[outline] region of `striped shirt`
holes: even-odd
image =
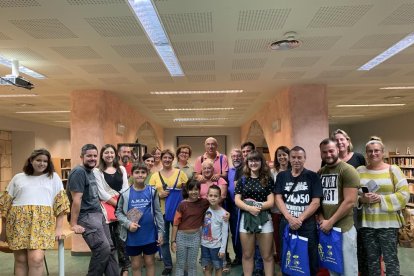
[[[410,197],[407,180],[399,167],[393,164],[391,167],[393,181],[391,180],[390,169],[388,168],[380,170],[370,170],[363,166],[358,167],[357,170],[360,175],[360,179],[361,187],[367,187],[367,183],[374,180],[378,187],[376,193],[381,196],[381,201],[377,203],[366,204],[362,204],[362,227],[375,228],[400,228],[403,218],[400,216],[398,211],[404,208]]]

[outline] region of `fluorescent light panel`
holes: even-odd
[[[228,94],[241,93],[244,91],[242,90],[208,90],[204,91],[151,91],[150,94],[155,95],[177,95],[196,94]]]
[[[414,42],[414,32],[413,32],[402,39],[380,54],[369,61],[365,64],[358,68],[359,71],[366,71],[370,70],[398,53],[412,45]]]
[[[28,68],[21,65],[19,65],[19,72],[23,73],[37,79],[44,79],[47,78],[43,75]],[[0,55],[0,64],[4,65],[7,67],[12,68],[12,61]]]
[[[338,105],[335,107],[393,107],[404,106],[407,104],[402,103],[399,103],[395,104],[352,104]]]
[[[227,120],[227,118],[176,118],[172,121],[177,122],[187,122],[202,121],[206,121],[223,120]]]
[[[55,121],[53,122],[60,123],[69,123],[71,121]]]
[[[354,115],[333,115],[329,117],[334,118],[346,118],[361,117],[365,117],[365,115],[360,115],[356,114]]]
[[[36,94],[2,94],[4,95],[0,95],[0,98],[9,98],[24,97],[35,97],[39,95]]]
[[[59,110],[61,111],[22,111],[16,112],[14,113],[23,114],[43,114],[60,113],[70,113],[70,111],[65,111]]]
[[[235,109],[233,107],[229,107],[221,108],[217,107],[219,108],[173,108],[165,109],[165,111],[216,111],[227,110],[231,110]]]
[[[382,90],[407,90],[414,89],[414,86],[402,86],[400,87],[385,87],[379,88]]]
[[[153,46],[164,63],[171,76],[185,76],[177,57],[166,33],[155,6],[151,0],[128,0],[131,8],[136,15],[140,23],[147,35]]]

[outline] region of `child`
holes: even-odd
[[[69,213],[69,203],[61,180],[54,170],[50,153],[44,149],[39,149],[33,151],[27,160],[23,168],[23,172],[16,174],[10,182],[5,192],[0,198],[0,214],[2,214],[2,227],[5,227],[1,232],[0,241],[5,241],[7,235],[8,246],[13,251],[15,259],[15,275],[43,275],[43,260],[46,249],[51,249],[55,246],[55,241],[61,238],[63,227],[62,227],[65,214]]]
[[[214,185],[209,187],[207,196],[210,206],[205,214],[202,234],[201,249],[201,263],[204,270],[204,275],[208,276],[212,275],[213,267],[215,268],[215,276],[222,276],[223,266],[223,260],[225,256],[225,252],[228,234],[228,222],[223,221],[223,216],[227,213],[219,204],[221,201],[221,191],[220,186]]]
[[[131,258],[132,268],[134,276],[141,276],[142,256],[143,255],[147,276],[155,276],[154,256],[158,249],[158,245],[162,244],[162,239],[164,232],[164,223],[160,207],[159,197],[154,187],[145,185],[144,182],[148,174],[148,170],[145,164],[141,163],[134,165],[132,169],[132,176],[134,180],[134,184],[122,192],[117,206],[116,215],[120,224],[120,238],[126,242],[126,252]]]
[[[198,252],[200,245],[200,230],[203,223],[204,214],[209,206],[208,200],[199,198],[200,192],[200,183],[196,180],[192,179],[187,183],[186,187],[183,191],[184,200],[178,206],[174,219],[171,241],[171,248],[172,252],[176,252],[176,258],[177,262],[176,267],[176,276],[184,276],[184,269],[187,264],[188,270],[188,276],[196,276],[197,272],[196,268]]]

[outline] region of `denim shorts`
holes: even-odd
[[[219,258],[219,256],[218,256],[220,248],[209,248],[202,246],[201,247],[201,263],[202,267],[205,267],[212,264],[215,269],[219,269],[223,268],[223,259]]]
[[[140,246],[130,246],[126,245],[126,252],[128,256],[138,256],[142,254],[147,255],[151,255],[155,254],[158,250],[157,243],[155,242],[153,243],[152,243]]]

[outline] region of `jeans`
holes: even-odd
[[[350,230],[342,233],[343,242],[342,243],[343,260],[344,266],[344,274],[339,274],[333,271],[329,271],[331,276],[353,276],[358,275],[358,269],[357,246],[357,234],[354,225]],[[375,276],[380,275],[379,273]],[[379,257],[377,259],[379,262]]]
[[[173,266],[170,249],[170,227],[172,224],[172,223],[165,220],[165,215],[164,217],[164,224],[165,230],[163,238],[163,243],[160,248],[161,248],[161,252],[164,265],[165,268],[172,268]]]
[[[298,235],[303,237],[308,238],[308,250],[309,260],[310,276],[316,276],[319,268],[318,249],[318,238],[316,222],[313,218],[311,218],[303,222],[302,226],[297,230]],[[285,228],[288,223],[286,219],[283,216],[280,222],[279,235],[281,238],[281,248],[283,248],[283,235]],[[280,265],[283,266],[283,264]]]
[[[242,251],[240,239],[240,235],[235,234],[240,230],[238,228],[237,230],[238,214],[238,210],[239,210],[233,201],[233,200],[228,197],[227,199],[226,197],[226,203],[227,210],[230,214],[229,223],[232,239],[233,249],[235,253],[236,258],[240,260],[242,260]],[[237,235],[237,239],[236,241],[236,237]]]
[[[85,231],[82,235],[85,241],[90,248],[92,253],[87,275],[90,276],[115,275],[119,275],[118,265],[115,256],[115,248],[110,236],[109,226],[108,226],[102,213],[88,213],[78,220],[79,225],[85,228]]]
[[[125,248],[125,243],[120,237],[119,232],[119,228],[120,226],[118,221],[113,222],[109,223],[109,226],[111,237],[118,254],[118,260],[121,271],[127,271],[131,267],[131,263],[129,257],[126,253]]]

